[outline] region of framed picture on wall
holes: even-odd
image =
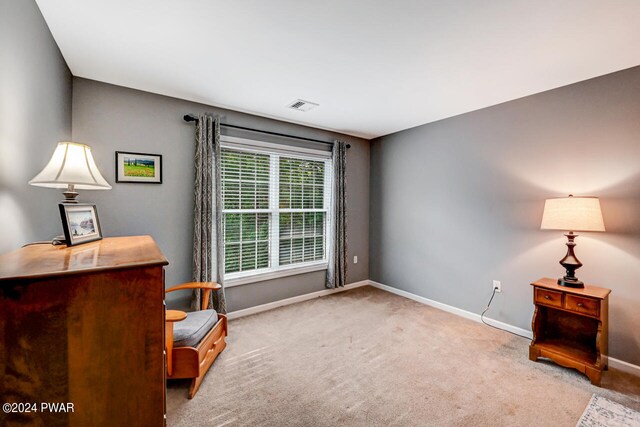
[[[158,154],[137,153],[129,152],[116,151],[116,183],[143,183],[162,184],[162,155]]]
[[[91,204],[71,204],[61,203],[59,206],[65,238],[68,247],[103,239],[98,216],[96,206]]]

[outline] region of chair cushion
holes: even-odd
[[[198,343],[202,340],[218,321],[218,316],[215,310],[210,309],[197,311],[187,313],[187,318],[173,324],[174,330],[174,347],[196,347]]]

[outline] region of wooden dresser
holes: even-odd
[[[150,236],[110,238],[74,247],[43,245],[28,246],[0,257],[0,403],[11,402],[36,405],[38,411],[0,412],[0,425],[139,426],[161,426],[165,424],[164,335],[164,267],[168,262]],[[72,403],[73,412],[55,412],[41,409],[42,402]]]
[[[576,369],[588,376],[592,384],[600,386],[602,370],[606,369],[607,363],[604,356],[608,354],[608,298],[611,290],[586,284],[584,288],[572,288],[557,285],[556,279],[544,278],[532,283],[535,310],[532,322],[533,338],[528,356],[534,361],[539,357],[545,357],[551,359],[560,365]]]

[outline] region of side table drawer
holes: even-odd
[[[561,308],[563,307],[562,300],[562,293],[555,291],[543,289],[536,287],[534,297],[535,303]]]
[[[599,317],[600,313],[600,307],[599,300],[578,296],[567,294],[565,302],[565,309],[588,315],[596,317]]]

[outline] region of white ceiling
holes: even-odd
[[[180,0],[36,0],[73,74],[81,77],[368,138],[372,138],[616,71],[640,64],[640,0],[394,0],[306,0]],[[308,112],[289,110],[284,107],[298,97],[321,105]]]

